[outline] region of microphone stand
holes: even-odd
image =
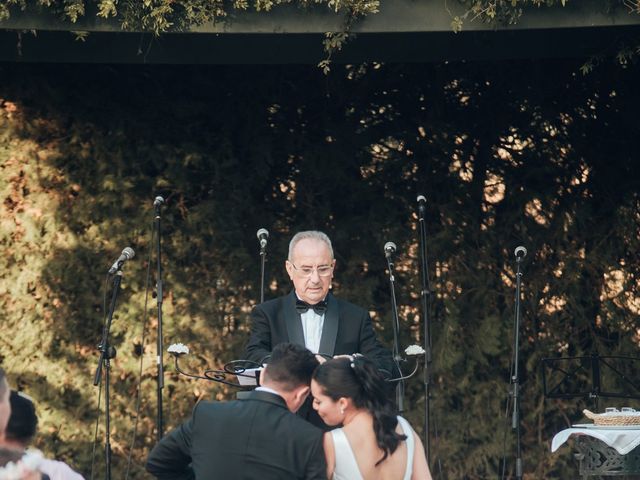
[[[396,387],[396,403],[399,413],[404,412],[404,382],[399,363],[401,359],[399,352],[399,322],[395,292],[394,265],[391,260],[391,255],[387,253],[386,257],[389,274],[389,280],[391,296],[391,300],[393,333],[393,360],[397,367],[400,374],[400,379]]]
[[[512,384],[513,407],[512,424],[512,429],[516,431],[516,480],[522,480],[523,474],[523,467],[521,453],[520,409],[519,382],[519,334],[521,315],[520,294],[521,296],[521,263],[524,255],[520,256],[516,255],[517,268],[516,279],[516,288],[514,330],[514,368],[511,380]]]
[[[431,375],[430,368],[432,360],[432,354],[431,349],[432,345],[430,328],[429,315],[430,296],[431,294],[429,283],[427,253],[427,238],[424,205],[419,202],[419,221],[421,281],[421,304],[423,315],[423,323],[424,327],[423,342],[425,352],[424,373],[425,406],[424,417],[424,446],[428,465],[430,462],[430,376]]]
[[[265,278],[265,267],[266,253],[267,255],[266,248],[266,242],[260,242],[260,253],[261,261],[260,259],[261,269],[260,292],[260,303],[264,302]]]
[[[106,480],[111,480],[111,455],[110,432],[110,360],[116,357],[116,352],[115,348],[109,345],[109,335],[117,298],[122,278],[122,272],[119,266],[113,278],[112,295],[107,317],[103,329],[102,338],[98,348],[100,352],[100,356],[94,378],[94,386],[98,386],[102,377],[102,371],[104,367],[104,373],[105,415],[105,476]]]
[[[161,247],[161,206],[164,201],[162,197],[158,196],[154,201],[156,238],[157,266],[157,282],[156,286],[157,290],[157,314],[158,318],[157,329],[157,417],[156,421],[157,429],[157,441],[161,440],[163,436],[163,396],[164,381],[163,358],[163,317],[162,313],[163,303],[163,282],[162,278]]]

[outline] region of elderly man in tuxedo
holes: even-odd
[[[296,234],[290,241],[288,258],[285,263],[286,270],[293,284],[293,291],[288,295],[257,305],[251,313],[252,323],[250,339],[246,347],[246,359],[262,363],[267,360],[274,345],[283,342],[291,342],[305,346],[314,353],[327,357],[344,354],[361,353],[374,362],[380,370],[394,372],[392,356],[376,339],[369,313],[364,309],[333,296],[330,289],[336,264],[331,242],[327,235],[318,231],[304,231]]]
[[[288,343],[278,345],[274,348],[269,364],[262,372],[260,386],[245,398],[229,402],[200,402],[194,409],[191,419],[167,435],[157,444],[149,455],[146,467],[149,472],[159,479],[186,480],[281,480],[285,479],[316,480],[326,480],[326,463],[322,443],[322,431],[292,413],[302,405],[309,393],[311,376],[318,363],[314,355],[302,346]]]

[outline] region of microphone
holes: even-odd
[[[426,197],[422,195],[418,195],[417,200],[418,204],[419,212],[421,215],[424,215],[426,207]]]
[[[515,249],[514,253],[517,260],[521,260],[526,257],[527,253],[527,251],[525,247],[523,246],[519,246]]]
[[[160,205],[164,204],[165,201],[163,197],[161,196],[157,196],[154,201],[153,205],[156,207],[160,206]]]
[[[134,257],[135,253],[133,249],[129,247],[125,247],[120,256],[114,263],[108,271],[109,274],[113,274],[122,266],[124,262]]]
[[[391,242],[387,242],[386,244],[385,242],[384,248],[385,256],[391,267],[393,266],[393,262],[392,259],[397,249],[395,243]]]
[[[260,228],[257,232],[257,237],[259,241],[260,247],[262,249],[266,248],[267,244],[267,240],[269,236],[269,231],[264,228]]]

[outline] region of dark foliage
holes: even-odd
[[[123,478],[134,415],[139,354],[144,351],[140,433],[135,445],[133,477],[143,479],[142,462],[154,440],[155,396],[155,300],[149,299],[144,341],[146,263],[151,251],[152,199],[161,194],[168,200],[162,218],[165,279],[165,345],[184,341],[195,353],[184,361],[191,369],[218,366],[239,356],[246,340],[248,312],[258,297],[259,263],[255,231],[262,226],[270,230],[267,298],[289,291],[283,265],[289,236],[298,229],[321,228],[333,238],[338,263],[335,286],[336,293],[373,311],[380,337],[391,341],[390,304],[382,245],[392,239],[399,247],[397,282],[403,346],[421,342],[416,195],[427,196],[427,226],[433,296],[433,414],[438,436],[433,442],[434,474],[443,478],[497,478],[503,455],[511,472],[514,442],[505,413],[512,355],[515,246],[524,244],[530,252],[524,264],[522,326],[520,331],[524,460],[527,478],[569,478],[576,470],[568,447],[553,455],[548,450],[553,433],[580,419],[587,400],[553,401],[543,399],[539,360],[545,356],[636,353],[638,348],[639,177],[635,166],[638,104],[637,69],[603,68],[586,77],[576,74],[578,61],[523,62],[484,64],[402,65],[347,67],[326,78],[315,67],[252,67],[0,66],[0,161],[1,169],[0,358],[13,383],[35,397],[41,418],[40,446],[48,453],[68,459],[88,475],[98,392],[92,385],[102,321],[104,273],[125,245],[136,249],[136,258],[127,263],[111,338],[119,353],[113,363],[114,471]],[[168,363],[164,410],[172,426],[183,420],[199,397],[231,398],[233,390],[180,378]],[[420,432],[424,399],[420,380],[408,382],[408,417]]]

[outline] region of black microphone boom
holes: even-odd
[[[400,359],[399,350],[399,322],[397,304],[395,294],[395,286],[394,269],[393,256],[396,252],[397,248],[394,242],[387,242],[384,246],[385,257],[387,261],[389,276],[389,282],[391,293],[392,324],[393,336],[393,349],[392,354],[396,368],[402,379],[403,375],[399,363]],[[396,407],[399,412],[404,411],[404,381],[400,379],[396,387]]]
[[[396,247],[395,243],[391,242],[387,242],[386,244],[385,242],[384,248],[385,256],[390,266],[393,267],[393,256],[395,253],[397,248]]]
[[[417,198],[418,205],[419,217],[422,220],[424,216],[426,208],[426,197],[420,194]]]
[[[260,228],[257,232],[257,237],[259,241],[260,247],[260,248],[264,249],[265,248],[267,244],[267,240],[269,236],[269,234],[268,230],[264,228]]]
[[[125,247],[122,252],[120,256],[114,263],[108,271],[109,274],[113,274],[120,269],[124,262],[134,257],[135,253],[133,249],[129,247]]]
[[[395,243],[391,242],[387,242],[384,246],[385,257],[390,258],[396,251],[396,247]]]
[[[527,251],[525,247],[523,246],[517,246],[514,252],[516,258],[518,259],[522,259],[526,257],[527,253]]]
[[[260,267],[261,271],[260,290],[260,303],[264,303],[265,277],[265,263],[267,252],[266,248],[267,244],[267,240],[269,236],[268,230],[264,228],[260,228],[257,232],[257,237],[259,241],[260,249]]]

